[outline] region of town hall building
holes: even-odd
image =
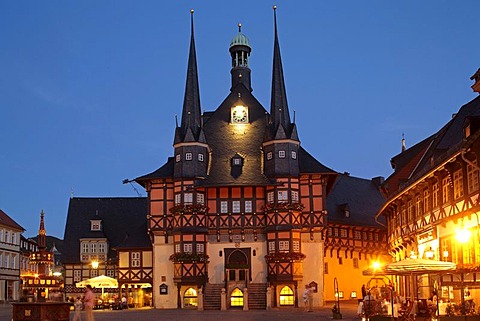
[[[199,296],[203,297],[204,308],[297,306],[306,285],[314,288],[315,306],[323,305],[323,287],[324,247],[321,233],[326,226],[326,197],[338,174],[319,162],[301,146],[298,127],[292,119],[288,105],[275,16],[275,26],[271,98],[269,109],[262,106],[252,93],[250,55],[252,49],[248,38],[241,31],[232,39],[229,49],[231,56],[231,87],[224,100],[215,111],[201,112],[192,14],[192,28],[185,93],[181,119],[174,132],[173,156],[157,170],[134,179],[147,190],[149,202],[148,229],[153,243],[154,289],[164,287],[164,293],[154,297],[156,308],[181,308],[197,304]]]

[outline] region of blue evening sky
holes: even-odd
[[[213,111],[228,94],[230,86],[230,61],[228,47],[240,21],[252,45],[251,63],[253,93],[265,107],[269,109],[273,44],[273,2],[255,0],[235,1],[103,1],[99,0],[67,1],[60,0],[38,1],[2,0],[0,8],[0,208],[25,228],[27,238],[37,234],[41,209],[45,210],[47,234],[63,238],[64,228],[70,194],[80,197],[137,196],[131,185],[121,183],[124,178],[132,179],[157,169],[173,154],[174,115],[180,115],[183,99],[190,32],[190,9],[195,8],[195,32],[202,110]],[[390,158],[400,152],[402,132],[409,147],[437,131],[464,104],[476,97],[470,87],[474,83],[469,79],[480,66],[479,16],[480,0],[448,1],[444,0],[368,1],[351,0],[335,1],[277,1],[278,29],[290,111],[295,112],[302,145],[323,164],[335,170],[366,178],[391,175]],[[136,184],[140,193],[145,197],[145,191]]]

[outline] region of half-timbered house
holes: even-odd
[[[151,287],[153,283],[152,250],[150,239],[147,233],[147,222],[146,215],[148,206],[146,198],[81,198],[75,197],[70,199],[64,237],[64,245],[62,256],[65,274],[64,282],[66,295],[71,297],[83,293],[84,289],[75,287],[77,282],[101,275],[118,279],[119,289],[103,289],[104,293],[110,293],[110,298],[115,295],[119,297],[125,295],[131,304],[136,306],[151,305]],[[95,289],[97,296],[101,295],[101,289]]]
[[[480,96],[461,107],[439,131],[392,158],[391,162],[394,172],[382,185],[388,199],[376,218],[385,218],[388,226],[388,242],[389,250],[396,260],[404,259],[412,256],[416,257],[455,262],[457,266],[457,274],[447,275],[435,283],[426,279],[421,283],[420,291],[424,297],[431,296],[435,286],[439,291],[439,298],[460,303],[463,299],[462,290],[468,290],[480,300],[480,293],[476,293],[480,278],[478,271],[480,267],[479,219],[480,203],[479,165],[480,149]],[[472,88],[478,92],[480,75],[479,71],[471,78],[476,81]],[[407,293],[410,287],[406,286],[401,291]]]
[[[275,22],[272,86],[270,108],[266,110],[252,93],[250,60],[251,46],[249,40],[241,31],[232,39],[229,49],[232,61],[230,90],[225,99],[215,111],[201,112],[192,13],[192,28],[185,93],[180,124],[175,128],[173,155],[158,169],[134,180],[146,189],[149,203],[148,228],[153,243],[154,289],[154,304],[156,308],[184,308],[201,305],[206,309],[225,309],[239,307],[246,309],[288,306],[297,306],[304,284],[315,285],[317,292],[314,297],[315,307],[324,303],[323,287],[324,247],[322,233],[326,226],[326,197],[335,180],[337,173],[320,163],[301,146],[297,127],[288,107],[276,22]]]

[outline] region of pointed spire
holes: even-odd
[[[37,238],[38,248],[41,250],[46,248],[46,232],[44,220],[44,211],[42,210],[41,209],[40,225],[38,233],[38,240]]]
[[[182,140],[188,129],[192,131],[196,138],[201,127],[201,116],[200,97],[198,80],[198,76],[196,54],[194,36],[194,23],[193,16],[194,10],[190,10],[191,16],[191,37],[187,71],[187,75],[184,100],[182,114],[181,125],[181,130]]]
[[[273,7],[274,13],[274,47],[273,64],[272,81],[271,104],[271,108],[270,112],[275,129],[281,123],[287,131],[290,127],[290,119],[287,101],[283,70],[280,52],[280,48],[278,39],[276,15],[276,6]]]

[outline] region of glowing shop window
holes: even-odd
[[[232,292],[231,294],[230,301],[232,307],[236,306],[239,307],[243,306],[243,293],[239,288],[235,288]]]
[[[280,292],[280,305],[283,306],[293,306],[294,304],[294,293],[290,287],[286,286],[282,288]]]

